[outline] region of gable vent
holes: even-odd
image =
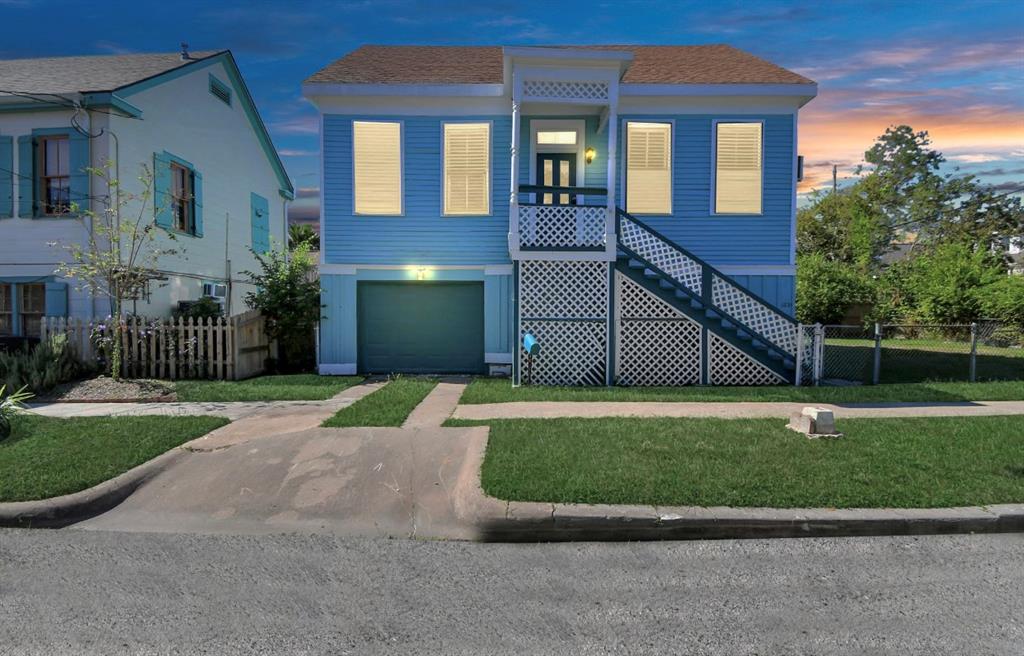
[[[231,90],[227,85],[211,75],[209,79],[209,89],[210,93],[229,106],[231,105]]]

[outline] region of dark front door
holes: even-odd
[[[561,154],[541,153],[536,155],[536,180],[535,184],[543,186],[575,186],[576,174],[576,155],[573,153]],[[546,205],[561,205],[576,204],[577,200],[575,194],[547,194],[538,194],[537,202]]]

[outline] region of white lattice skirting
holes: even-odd
[[[664,240],[623,216],[620,222],[620,240],[623,245],[636,253],[683,285],[696,295],[701,296],[703,266],[700,263],[681,252],[672,244]]]
[[[785,380],[735,347],[716,335],[709,333],[709,364],[708,369],[709,383],[713,385],[730,385],[745,386],[774,385],[785,383]]]
[[[676,386],[700,383],[702,327],[621,273],[616,273],[617,348],[617,384],[631,386]]]
[[[519,309],[520,325],[519,344],[526,333],[534,334],[540,345],[540,355],[533,360],[531,383],[548,385],[602,385],[606,384],[608,335],[608,263],[594,261],[521,261],[519,265]],[[518,347],[521,380],[526,381],[526,360]]]
[[[744,290],[716,275],[712,278],[712,302],[730,315],[750,328],[756,331],[786,351],[791,356],[795,356],[797,349],[797,326],[785,317],[764,304]]]

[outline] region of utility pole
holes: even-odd
[[[837,165],[834,164],[832,168],[833,186],[833,193],[837,193]]]

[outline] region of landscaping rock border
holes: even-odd
[[[1024,503],[970,507],[906,509],[800,509],[563,504],[503,501],[486,495],[480,486],[480,469],[486,448],[486,434],[471,443],[456,486],[454,504],[460,519],[476,526],[478,540],[501,542],[582,541],[629,541],[638,540],[772,538],[911,535],[994,532],[1024,532]]]
[[[119,504],[141,485],[188,454],[183,447],[176,447],[113,478],[81,491],[53,498],[29,501],[0,503],[0,526],[19,527],[59,528],[103,513]]]

